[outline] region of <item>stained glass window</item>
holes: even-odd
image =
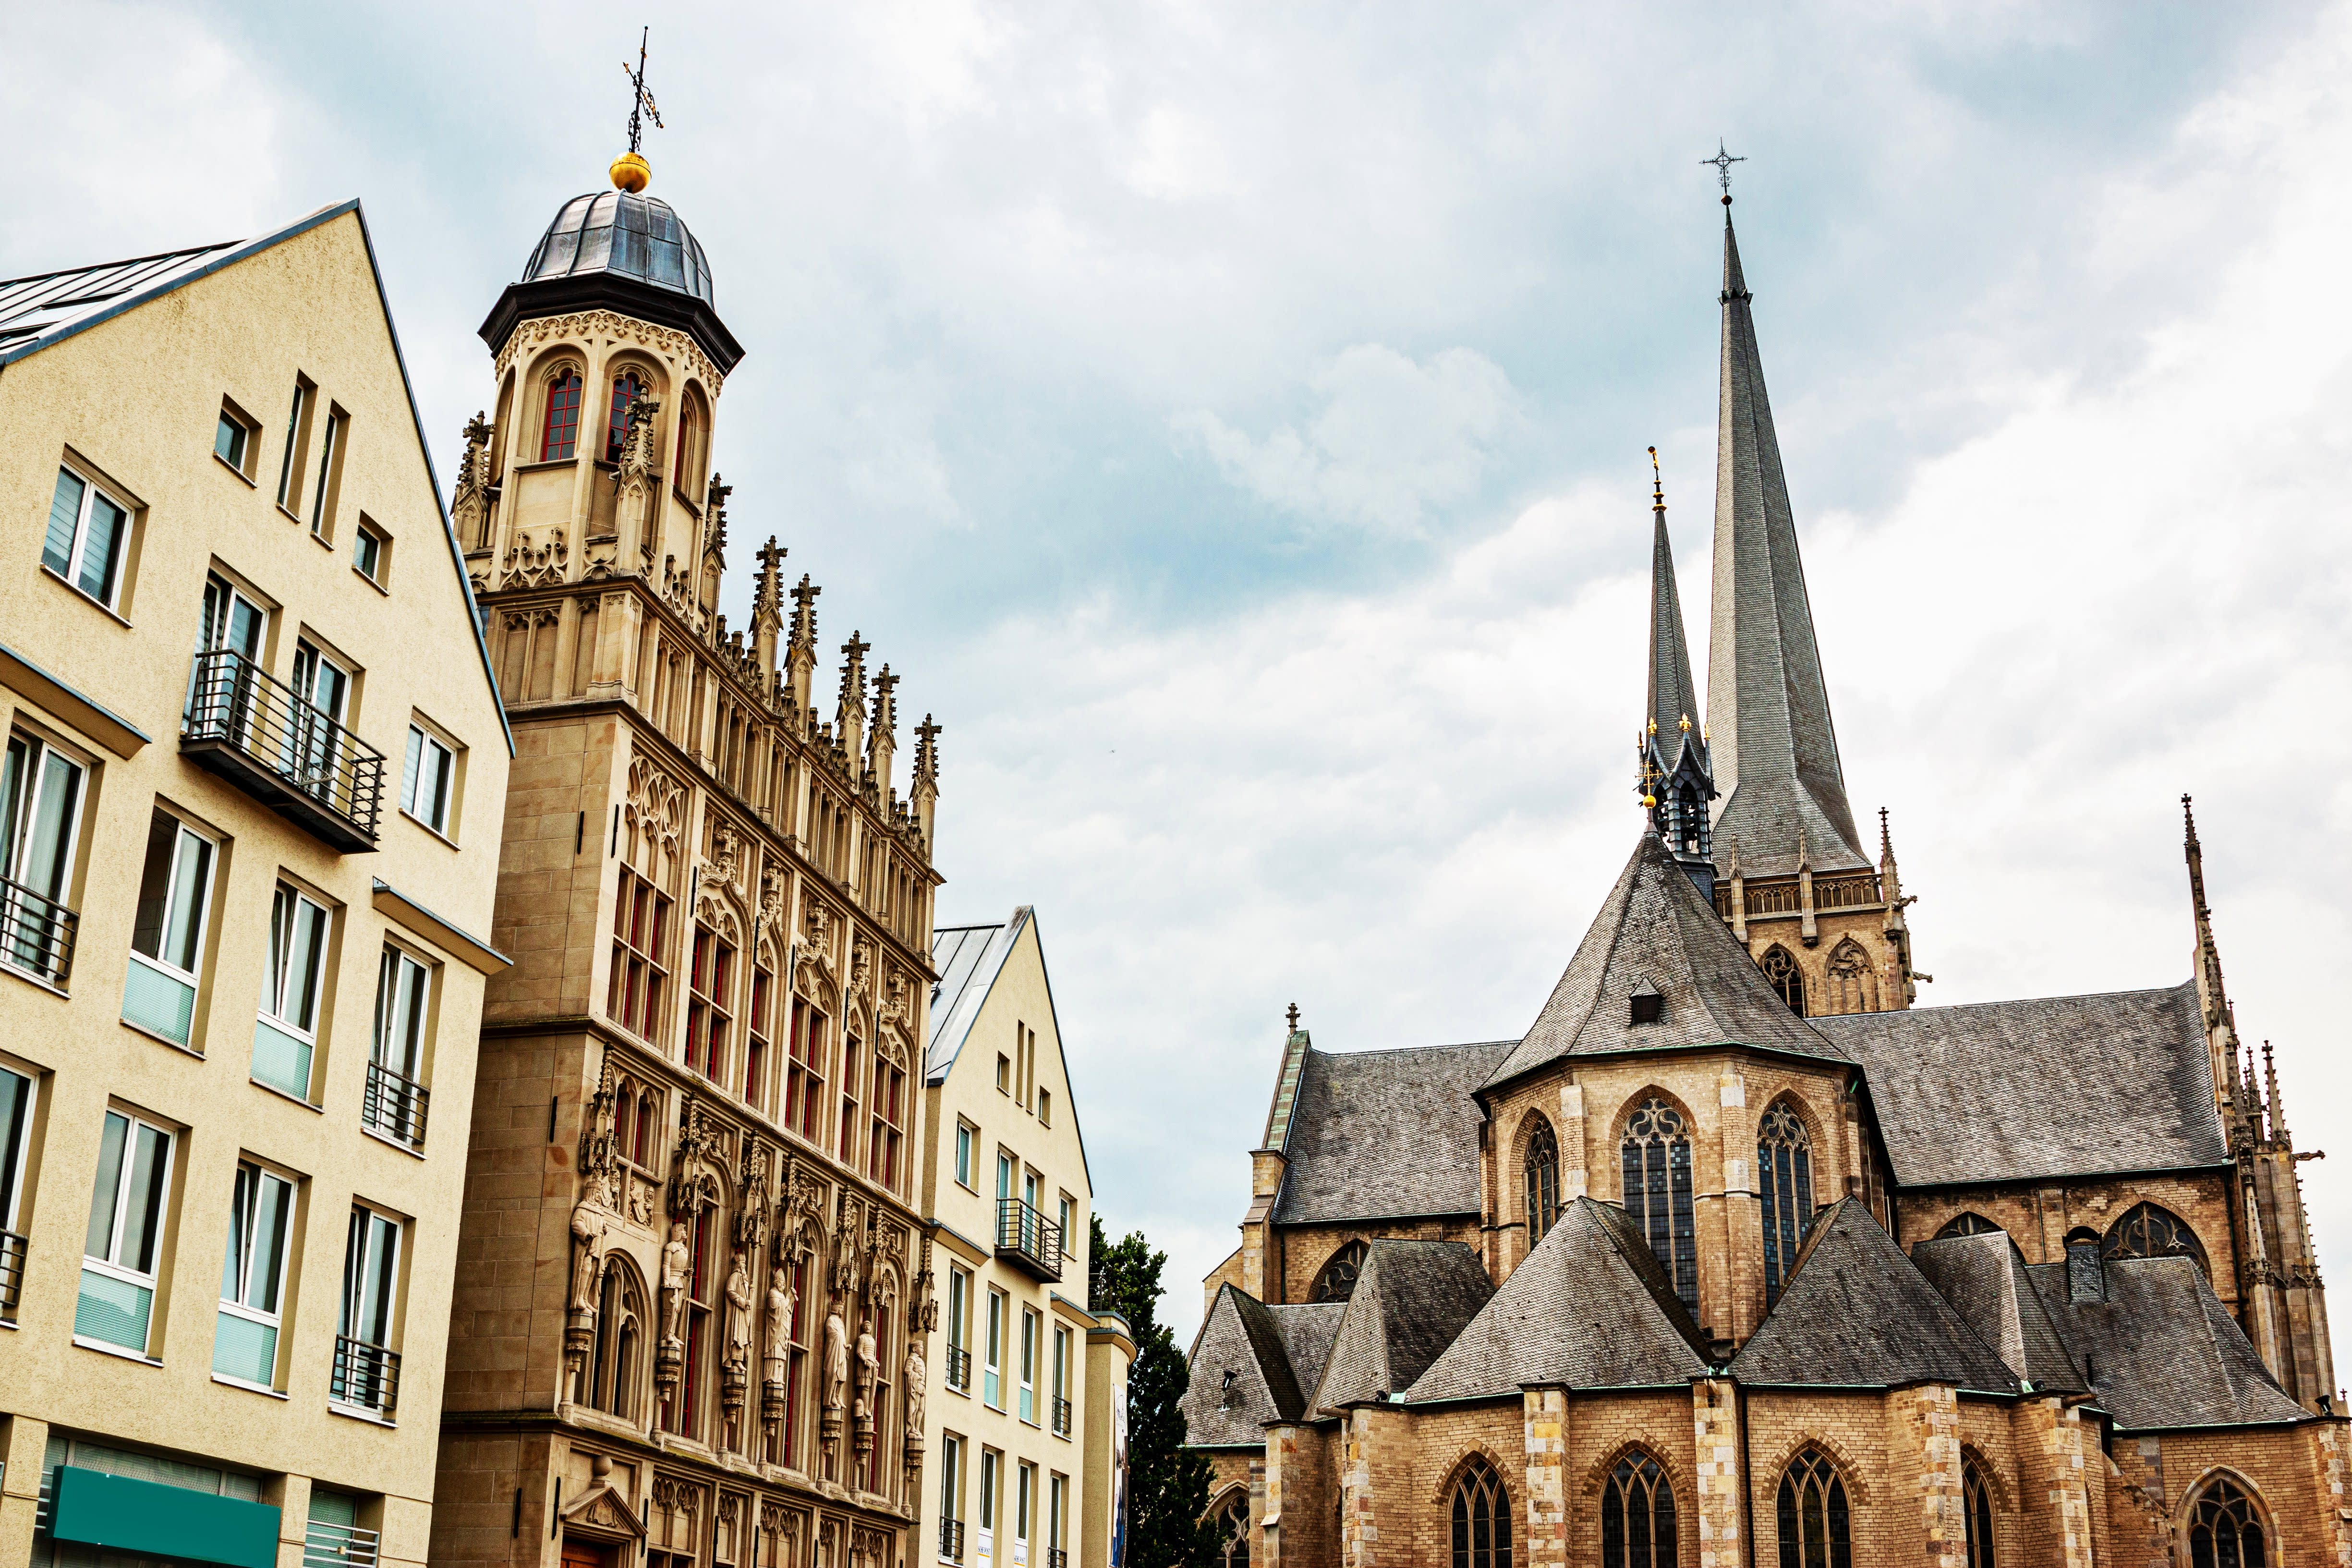
[[[1452,1568],[1511,1568],[1511,1510],[1508,1498],[1498,1474],[1482,1458],[1472,1458],[1456,1482],[1452,1498]]]
[[[1759,1122],[1757,1163],[1761,1207],[1768,1307],[1778,1299],[1794,1262],[1813,1210],[1809,1133],[1786,1100],[1772,1104]]]
[[[1622,1149],[1623,1204],[1672,1279],[1676,1293],[1695,1314],[1698,1310],[1691,1148],[1684,1116],[1660,1098],[1652,1097],[1628,1121]]]
[[[1653,1457],[1635,1452],[1620,1460],[1612,1472],[1603,1493],[1601,1510],[1601,1558],[1603,1568],[1675,1568],[1679,1562],[1676,1510],[1670,1481]]]
[[[2214,1478],[2202,1491],[2189,1514],[2189,1560],[2193,1568],[2264,1568],[2271,1559],[2266,1555],[2263,1525],[2255,1502],[2240,1484],[2226,1476]]]
[[[1994,1521],[1990,1487],[1980,1460],[1972,1453],[1964,1455],[1963,1476],[1968,1568],[1996,1568]]]
[[[1776,944],[1766,952],[1759,962],[1764,975],[1794,1013],[1801,1016],[1807,1015],[1804,979],[1793,957],[1786,949]]]
[[[2202,1269],[2207,1265],[2203,1247],[2187,1224],[2170,1211],[2145,1201],[2130,1209],[2107,1232],[2102,1242],[2102,1255],[2108,1259],[2182,1256],[2195,1259]]]
[[[1350,1298],[1363,1260],[1368,1252],[1368,1244],[1360,1240],[1343,1246],[1326,1264],[1318,1276],[1313,1293],[1313,1300],[1318,1302],[1344,1302]]]
[[[1246,1568],[1251,1562],[1251,1538],[1252,1532],[1248,1495],[1245,1491],[1235,1490],[1215,1515],[1219,1537],[1219,1568]]]
[[[1528,1241],[1530,1248],[1546,1235],[1559,1217],[1558,1141],[1549,1124],[1538,1117],[1528,1142],[1524,1163]]]
[[[1820,1450],[1809,1448],[1801,1453],[1783,1474],[1778,1493],[1779,1557],[1780,1568],[1853,1568],[1850,1516],[1846,1493],[1833,1466]]]
[[[1937,1233],[1936,1239],[1995,1233],[2002,1228],[1988,1218],[1972,1211],[1960,1214],[1946,1223]]]

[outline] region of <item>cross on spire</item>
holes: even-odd
[[[1730,181],[1729,168],[1732,163],[1748,161],[1745,156],[1728,155],[1723,142],[1719,137],[1717,154],[1713,158],[1701,160],[1702,164],[1717,168],[1719,184],[1723,194],[1722,200],[1724,205],[1730,205],[1729,188]]]
[[[645,84],[645,70],[649,36],[649,25],[641,36],[640,58],[634,69],[624,60],[623,67],[632,84],[632,107],[628,123],[628,151],[633,153],[641,152],[642,119],[649,115],[656,128],[666,128],[652,96]]]
[[[1654,475],[1654,510],[1662,511],[1665,509],[1663,496],[1662,475],[1655,446],[1651,446],[1647,449],[1653,462]]]
[[[1287,1006],[1286,1015],[1289,1030],[1294,1033],[1297,1031],[1300,1010],[1297,1005],[1294,1002]]]

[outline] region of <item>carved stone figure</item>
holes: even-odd
[[[919,1435],[924,1429],[927,1366],[919,1348],[919,1342],[910,1341],[903,1368],[903,1381],[905,1388],[906,1426],[909,1434]]]
[[[740,1380],[747,1374],[750,1352],[752,1297],[742,1257],[740,1253],[735,1257],[725,1288],[728,1313],[724,1365],[729,1377]]]
[[[869,1422],[873,1416],[873,1400],[879,1369],[877,1342],[869,1321],[861,1328],[856,1345],[857,1387],[855,1417],[860,1423]]]
[[[596,1245],[607,1228],[603,1214],[591,1196],[600,1189],[593,1184],[572,1211],[570,1226],[576,1247],[572,1273],[571,1307],[573,1311],[588,1313],[593,1319],[596,1307],[595,1288],[598,1261]]]
[[[837,1415],[845,1405],[849,1363],[846,1328],[837,1305],[830,1310],[824,1327],[826,1373],[825,1410]]]
[[[661,1270],[661,1303],[662,1334],[666,1342],[682,1341],[683,1306],[690,1259],[685,1223],[677,1222],[671,1226],[669,1237],[663,1250]]]
[[[790,1330],[796,1310],[796,1294],[788,1288],[784,1268],[773,1268],[767,1294],[767,1321],[763,1345],[763,1381],[780,1385],[784,1380]]]

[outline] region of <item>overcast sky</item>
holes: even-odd
[[[942,924],[1038,908],[1102,1214],[1171,1251],[1169,1319],[1187,1330],[1200,1277],[1234,1247],[1290,1000],[1326,1050],[1513,1037],[1530,1023],[1638,833],[1630,763],[1645,654],[1648,459],[1660,447],[1694,636],[1703,643],[1713,475],[1721,211],[1704,157],[1728,142],[1746,261],[1853,805],[1891,807],[1929,1005],[2177,984],[2191,972],[2178,796],[2196,793],[2222,954],[2244,1033],[2276,1041],[2299,1143],[2326,1149],[2352,1084],[2341,1021],[2352,843],[2345,620],[2352,328],[2342,302],[2352,15],[2344,5],[1056,6],[942,5],[661,6],[648,76],[669,124],[646,139],[656,182],[707,247],[722,315],[749,350],[718,411],[715,462],[736,486],[731,618],[747,615],[750,543],[774,532],[817,581],[827,647],[858,628],[903,678],[902,712],[943,721]],[[641,6],[407,5],[396,7],[45,5],[13,16],[0,108],[13,153],[0,276],[246,236],[351,195],[364,200],[442,474],[492,384],[477,327],[555,211],[619,152]],[[2302,1169],[2329,1273],[2352,1279],[2352,1147]]]

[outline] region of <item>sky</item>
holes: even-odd
[[[723,319],[749,350],[718,407],[713,460],[735,488],[730,619],[747,618],[752,542],[773,534],[819,583],[826,646],[859,631],[902,678],[901,714],[941,721],[940,924],[1037,910],[1100,1212],[1170,1252],[1165,1320],[1189,1332],[1200,1279],[1234,1247],[1291,1001],[1323,1050],[1513,1038],[1530,1024],[1640,831],[1631,769],[1646,650],[1649,458],[1658,447],[1692,634],[1704,647],[1723,213],[1706,156],[1729,146],[1736,216],[1856,816],[1890,809],[1927,1005],[2171,984],[2191,973],[2179,796],[2194,792],[2222,960],[2245,1037],[2273,1041],[2298,1146],[2325,1150],[2352,1084],[2341,1028],[2352,841],[2348,744],[2352,340],[2338,275],[2352,229],[2336,150],[2352,139],[2352,6],[2315,5],[450,5],[386,6],[60,5],[14,17],[0,115],[13,150],[0,277],[254,234],[349,196],[363,200],[441,474],[493,385],[477,328],[564,199],[603,186],[629,106],[620,65],[650,19],[654,183],[705,245]],[[2326,1273],[2352,1279],[2348,1150],[2301,1167]]]

